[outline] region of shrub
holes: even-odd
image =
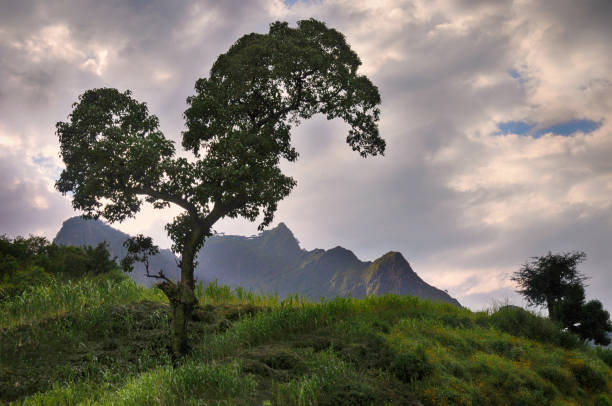
[[[11,240],[5,236],[0,236],[0,300],[5,300],[20,294],[30,287],[47,285],[53,277],[61,280],[76,279],[86,275],[97,275],[106,274],[117,267],[115,262],[110,256],[106,243],[102,243],[95,247],[85,247],[63,246],[50,243],[43,237],[30,236],[29,238],[17,237]]]
[[[400,380],[407,383],[425,378],[433,372],[433,367],[428,358],[423,348],[419,346],[415,349],[414,353],[400,353],[395,356],[391,366],[391,372]]]
[[[563,392],[567,394],[575,392],[576,386],[576,382],[571,374],[566,370],[557,365],[546,365],[537,369],[537,373],[544,378],[553,384]]]
[[[569,361],[569,367],[574,377],[581,387],[597,392],[605,389],[607,385],[607,377],[602,373],[598,371],[580,359],[573,359]]]
[[[542,342],[555,344],[570,349],[581,347],[581,342],[579,338],[572,334],[561,330],[559,326],[550,320],[537,316],[517,306],[508,305],[501,307],[490,316],[490,321],[492,325],[500,330],[516,336],[524,337]]]
[[[52,281],[53,277],[42,268],[36,265],[29,265],[24,269],[18,270],[11,275],[6,275],[0,282],[0,301],[7,300],[13,297],[21,294],[28,288],[32,286],[43,285],[50,283]]]
[[[612,350],[610,349],[603,348],[599,347],[596,348],[596,353],[599,358],[610,367],[612,368]]]

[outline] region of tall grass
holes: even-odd
[[[330,392],[334,390],[338,384],[353,381],[357,378],[357,374],[353,366],[337,357],[338,356],[331,349],[312,354],[310,361],[310,373],[302,377],[290,380],[289,382],[276,385],[276,405],[289,405],[306,406],[319,404],[319,399],[323,392]]]
[[[205,286],[200,282],[196,287],[196,296],[200,305],[241,305],[264,306],[269,307],[278,305],[282,302],[277,294],[267,294],[263,292],[257,293],[251,290],[240,287],[231,288],[229,285],[220,285],[216,279],[215,281],[209,283]],[[290,300],[307,301],[304,297],[298,299],[297,295]]]
[[[122,275],[108,276],[108,275],[84,278],[74,281],[60,282],[54,279],[49,284],[29,287],[21,294],[7,301],[2,302],[2,312],[0,312],[0,328],[7,328],[47,318],[75,312],[79,313],[99,306],[103,304],[111,304],[120,305],[145,300],[160,302],[166,302],[166,296],[158,289],[148,289],[137,285],[130,279]]]
[[[132,405],[136,406],[147,405],[174,405],[199,404],[198,401],[223,400],[228,400],[232,397],[255,390],[256,383],[251,375],[242,375],[242,365],[238,360],[225,364],[218,364],[214,362],[205,364],[190,362],[178,368],[167,366],[150,371],[132,379],[117,391],[107,395],[100,401],[99,405]]]
[[[445,323],[441,317],[421,318],[403,318],[396,323],[387,338],[392,348],[397,352],[416,354],[419,348],[423,348],[431,370],[430,378],[416,380],[413,386],[423,405],[464,405],[487,404],[496,405],[509,404],[538,406],[542,405],[565,404],[581,405],[586,397],[607,391],[612,383],[612,371],[598,358],[596,353],[581,346],[560,345],[559,338],[563,336],[560,330],[552,330],[549,321],[532,315],[523,314],[520,310],[512,309],[500,313],[494,312],[485,319],[482,314],[473,314],[474,321],[488,322],[466,328]],[[514,312],[519,312],[526,321],[515,325]],[[538,328],[543,328],[549,335],[545,338]],[[499,331],[498,324],[505,332]]]
[[[344,315],[351,314],[356,303],[354,299],[337,298],[331,301],[322,303],[294,302],[280,302],[277,306],[269,308],[252,316],[247,315],[242,319],[233,324],[226,332],[207,337],[205,342],[196,349],[194,357],[208,360],[227,355],[240,347],[257,345],[267,341],[282,338],[287,338],[294,334],[315,330],[330,325]]]
[[[71,382],[63,387],[57,386],[45,393],[39,393],[26,399],[22,404],[26,406],[98,405],[106,405],[110,406],[119,405],[134,406],[159,405],[218,404],[208,402],[212,400],[221,401],[228,401],[231,397],[249,393],[255,389],[256,383],[251,375],[243,375],[242,370],[242,365],[238,360],[223,364],[213,363],[204,364],[189,362],[177,368],[168,365],[160,367],[131,378],[123,385],[116,389],[108,385],[101,385],[93,386],[85,382]]]

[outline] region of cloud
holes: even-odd
[[[68,201],[49,188],[61,167],[53,124],[68,117],[70,106],[85,89],[106,86],[129,89],[159,117],[164,133],[179,142],[186,97],[192,94],[196,78],[206,76],[215,58],[244,33],[266,31],[269,23],[278,19],[290,22],[315,17],[342,32],[364,63],[360,70],[379,86],[382,98],[380,131],[389,144],[386,156],[363,160],[345,145],[347,127],[340,121],[329,122],[318,116],[294,130],[293,139],[301,160],[282,167],[299,181],[296,190],[280,204],[276,219],[287,223],[306,248],[344,246],[354,250],[361,259],[373,259],[390,250],[402,251],[420,276],[477,309],[490,304],[492,298],[517,300],[508,276],[531,256],[565,250],[583,249],[588,254],[583,270],[593,278],[587,293],[603,300],[609,310],[612,306],[607,294],[612,288],[608,265],[612,260],[608,242],[612,240],[612,164],[612,55],[609,50],[611,7],[607,0],[582,1],[423,1],[299,1],[287,4],[281,0],[171,3],[159,0],[116,3],[86,1],[75,3],[22,1],[5,6],[0,17],[0,138],[3,180],[0,192],[2,232],[44,232],[52,236],[52,229],[72,213]],[[170,245],[162,226],[177,210],[159,212],[147,207],[140,216],[118,226],[124,231],[149,233],[165,246]],[[257,225],[241,221],[221,221],[215,229],[228,233],[255,234]]]
[[[0,153],[0,171],[2,178],[0,185],[0,233],[13,237],[18,235],[25,236],[32,234],[43,235],[52,238],[65,218],[73,215],[69,200],[63,197],[53,189],[53,179],[48,176],[49,173],[57,173],[58,169],[55,165],[53,158],[39,155],[35,158],[34,154],[38,152],[23,148],[17,137],[8,134],[0,128],[0,143],[3,147]]]

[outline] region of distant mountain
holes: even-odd
[[[197,272],[199,278],[209,280],[218,279],[220,283],[246,287],[267,292],[276,292],[283,297],[294,292],[313,298],[343,296],[362,297],[366,295],[379,295],[385,293],[407,295],[447,302],[460,306],[459,302],[444,292],[424,282],[412,269],[400,252],[389,252],[373,262],[364,262],[359,260],[352,251],[339,246],[329,250],[317,249],[310,251],[301,249],[297,240],[289,229],[284,223],[280,223],[276,228],[265,231],[254,237],[230,236],[214,236],[208,239],[199,254]]]
[[[451,303],[460,307],[460,303],[445,292],[425,283],[412,269],[400,252],[390,252],[372,262],[361,262],[353,252],[339,246],[328,250],[316,249],[309,251],[302,249],[291,231],[283,222],[275,228],[265,231],[256,236],[248,237],[228,235],[216,235],[207,239],[197,258],[196,279],[204,281],[217,280],[221,283],[270,293],[275,291],[282,297],[296,293],[315,299],[349,295],[356,297],[389,293],[414,296]],[[122,244],[127,235],[99,221],[72,218],[66,221],[54,241],[60,244],[73,245],[96,245],[100,242],[106,240],[112,255],[121,258],[126,254]],[[176,270],[170,275],[178,275],[175,257],[169,250],[162,250],[153,263],[153,269]],[[153,281],[142,281],[144,271],[137,268],[133,279],[151,286]]]
[[[118,230],[117,230],[98,220],[86,220],[80,217],[74,217],[65,221],[53,241],[55,244],[63,245],[86,246],[86,245],[95,246],[102,242],[106,241],[112,257],[117,257],[117,263],[126,255],[127,251],[123,246],[123,242],[130,236]],[[151,258],[150,263],[150,271],[155,273],[162,269],[166,275],[175,280],[180,279],[180,271],[177,265],[175,255],[169,250],[160,250],[160,253]],[[150,286],[155,283],[154,279],[145,276],[144,264],[134,264],[134,269],[130,275],[131,278],[138,283],[146,286]]]

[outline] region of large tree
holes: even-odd
[[[547,255],[535,258],[521,267],[519,271],[515,272],[512,278],[519,286],[518,292],[526,299],[529,305],[546,307],[550,318],[585,340],[592,340],[596,343],[606,345],[611,342],[606,333],[612,331],[612,326],[609,313],[603,309],[601,302],[597,300],[586,302],[585,295],[584,282],[587,278],[577,269],[578,264],[584,261],[586,257],[585,252],[574,252],[555,254],[549,252]]]
[[[168,296],[172,310],[172,347],[176,354],[188,353],[187,324],[196,302],[194,291],[194,259],[219,218],[240,216],[254,222],[261,215],[260,230],[271,222],[279,201],[288,195],[297,182],[283,174],[279,166],[280,160],[295,161],[299,155],[291,144],[291,128],[319,112],[329,119],[342,118],[350,127],[346,142],[363,157],[385,153],[385,142],[378,134],[380,94],[368,78],[357,73],[361,61],[340,32],[326,27],[324,23],[312,19],[298,22],[296,29],[283,22],[272,23],[267,34],[249,34],[242,37],[212,65],[209,77],[196,80],[194,95],[187,98],[187,108],[184,114],[186,129],[182,134],[182,146],[192,154],[192,158],[176,157],[174,144],[161,133],[157,117],[149,113],[146,104],[136,101],[128,90],[123,92],[110,88],[88,90],[80,96],[66,122],[56,123],[65,168],[55,186],[60,192],[70,194],[74,207],[90,218],[104,218],[110,222],[122,221],[137,214],[146,200],[158,209],[174,204],[184,211],[165,227],[173,242],[172,249],[180,255],[181,280],[175,284],[161,272],[154,275],[164,281],[158,285]],[[141,238],[132,245],[131,251],[137,259],[151,251],[150,241]]]

